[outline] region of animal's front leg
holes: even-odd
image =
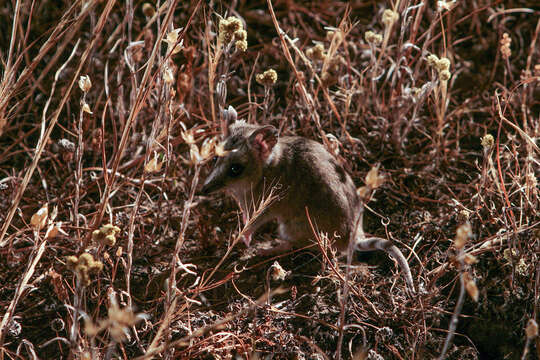
[[[250,232],[247,228],[244,232],[243,239],[243,241],[247,248],[249,246],[252,239],[252,232]],[[246,226],[247,222],[248,222],[248,218],[245,212],[242,213],[242,214],[244,226]]]
[[[242,213],[243,217],[244,227],[245,228],[244,233],[243,240],[247,247],[249,247],[252,237],[256,230],[273,219],[273,217],[268,209],[266,209],[261,212],[251,217],[247,216],[246,212]]]

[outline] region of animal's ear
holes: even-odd
[[[252,149],[261,160],[266,160],[270,154],[273,148],[277,142],[278,137],[276,128],[270,125],[267,125],[256,130],[250,135],[249,140],[249,144]]]
[[[235,108],[230,105],[228,105],[230,106],[226,109],[221,110],[223,122],[222,123],[222,133],[226,138],[231,132],[231,125],[232,125],[238,120],[237,117],[237,113],[235,109]]]

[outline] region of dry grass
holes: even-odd
[[[189,2],[173,0],[151,3],[108,0],[50,1],[10,0],[0,9],[0,21],[6,30],[0,34],[0,284],[0,359],[37,358],[148,358],[401,359],[527,359],[540,358],[537,326],[540,306],[540,142],[540,9],[535,1],[391,2],[311,2],[289,1]],[[322,141],[350,171],[359,186],[374,165],[385,177],[385,183],[369,196],[364,222],[366,232],[396,241],[408,258],[419,293],[408,297],[404,281],[384,255],[362,256],[364,264],[348,270],[345,260],[338,263],[324,236],[316,237],[323,256],[296,250],[273,258],[255,255],[255,248],[269,241],[272,226],[258,234],[248,250],[239,242],[244,234],[236,205],[224,196],[201,197],[196,194],[228,120],[237,118],[276,125],[283,134],[295,134]],[[248,36],[238,31],[228,37],[219,32],[220,18],[238,17]],[[287,273],[285,279],[274,275],[276,258]],[[265,204],[253,204],[254,216]],[[84,74],[92,83],[78,84]]]

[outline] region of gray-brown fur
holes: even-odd
[[[224,147],[228,154],[218,159],[213,170],[206,180],[201,192],[206,193],[222,190],[229,192],[237,201],[245,215],[253,203],[258,204],[273,185],[278,188],[279,198],[263,211],[248,230],[250,234],[269,221],[278,220],[280,237],[295,246],[306,245],[314,237],[306,215],[306,206],[314,224],[318,230],[326,233],[331,237],[335,235],[337,248],[342,251],[347,249],[349,238],[352,234],[362,206],[352,179],[337,161],[320,143],[301,137],[277,137],[276,129],[269,126],[249,125],[243,122],[236,122],[229,127],[230,135],[225,141]],[[414,291],[412,277],[406,260],[399,249],[386,239],[374,238],[365,239],[361,230],[354,248],[360,251],[384,250],[398,261],[410,289]],[[231,168],[242,168],[239,175]],[[245,244],[249,245],[249,237]]]

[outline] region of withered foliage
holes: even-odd
[[[223,1],[11,0],[0,8],[0,59],[0,358],[47,358],[290,359],[430,359],[444,356],[450,359],[528,359],[540,356],[537,326],[540,290],[540,187],[540,9],[536,1],[293,1]],[[281,134],[305,136],[322,142],[353,176],[366,203],[365,231],[395,241],[408,258],[418,293],[410,297],[396,267],[382,254],[361,255],[359,264],[346,274],[345,263],[328,246],[333,234],[317,234],[319,251],[299,250],[276,258],[261,255],[260,247],[273,245],[276,232],[271,225],[257,235],[248,250],[242,243],[242,218],[235,203],[224,195],[200,196],[196,193],[213,157],[224,155],[221,136],[234,119],[276,125]],[[254,217],[264,204],[252,204]],[[269,189],[269,199],[280,194],[278,189]]]

